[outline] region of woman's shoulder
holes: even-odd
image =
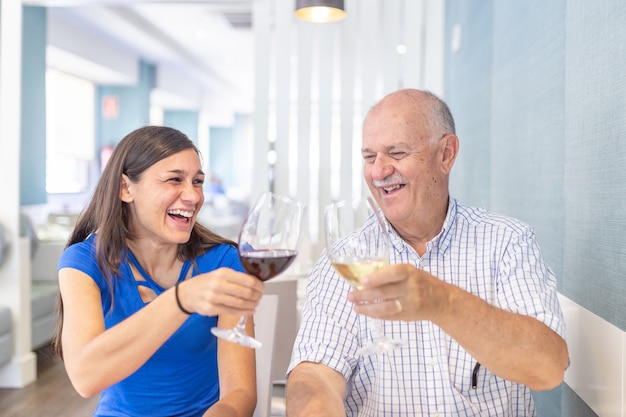
[[[239,271],[243,271],[236,247],[230,244],[222,243],[224,244],[219,244],[211,248],[206,252],[198,257],[196,260],[200,272],[202,273],[211,271],[223,267],[228,267]]]
[[[65,249],[61,255],[58,262],[57,269],[68,268],[76,269],[90,276],[97,281],[102,277],[97,263],[96,250],[96,240],[95,235],[92,235],[83,241],[72,244]]]
[[[60,258],[60,263],[65,262],[72,263],[78,260],[95,259],[96,252],[95,235],[91,235],[83,241],[74,243],[67,247],[63,252]]]

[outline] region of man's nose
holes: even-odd
[[[393,173],[394,169],[393,165],[388,157],[384,155],[377,155],[372,168],[371,172],[373,179],[381,180],[387,177]]]

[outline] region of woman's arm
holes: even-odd
[[[134,315],[106,331],[103,316],[100,290],[93,280],[87,275],[75,269],[64,268],[59,271],[59,283],[63,304],[63,312],[64,316],[62,333],[63,357],[67,373],[76,391],[83,397],[89,397],[135,372],[174,332],[185,320],[188,316],[180,311],[176,304],[173,290],[168,290]]]
[[[220,390],[220,400],[205,413],[203,417],[249,417],[253,415],[257,401],[256,380],[256,371],[255,350],[220,339],[218,339],[218,366]],[[231,328],[235,326],[239,318],[238,316],[223,316],[219,317],[218,326],[222,328]],[[247,333],[254,336],[254,325],[252,317],[249,317],[246,324]]]
[[[189,317],[179,309],[175,297],[174,288],[170,288],[130,317],[105,331],[100,289],[87,274],[72,268],[62,268],[59,272],[59,286],[63,302],[64,318],[62,333],[63,354],[66,370],[75,389],[82,397],[89,397],[132,374],[149,359],[182,324]],[[180,284],[180,297],[185,308],[206,315],[233,314],[249,315],[253,313],[263,290],[263,284],[254,277],[228,269],[222,268],[185,281]]]

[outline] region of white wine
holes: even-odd
[[[389,260],[382,258],[341,257],[331,261],[332,265],[343,278],[356,288],[360,288],[361,278],[380,268],[387,266]]]

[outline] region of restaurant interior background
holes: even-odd
[[[14,386],[26,381],[34,359],[23,330],[31,315],[28,290],[28,246],[20,242],[20,213],[26,213],[42,239],[57,239],[67,233],[66,221],[83,208],[109,150],[128,132],[147,123],[167,124],[186,132],[202,150],[206,171],[214,174],[214,189],[207,188],[207,203],[201,219],[224,234],[234,234],[250,199],[269,187],[307,203],[307,237],[297,263],[290,272],[303,278],[320,250],[320,213],[330,201],[366,193],[360,173],[360,124],[367,109],[387,92],[404,87],[427,88],[447,100],[455,117],[461,148],[451,179],[451,193],[462,201],[519,218],[533,225],[545,255],[556,274],[567,323],[571,365],[560,388],[535,395],[541,416],[626,416],[626,252],[625,248],[626,200],[626,5],[623,0],[579,0],[475,1],[461,0],[345,0],[347,18],[323,25],[295,20],[292,0],[150,1],[0,0],[0,171],[3,179],[0,218],[12,246],[0,271],[0,304],[12,311],[14,340],[11,360],[0,365],[0,386]]]

